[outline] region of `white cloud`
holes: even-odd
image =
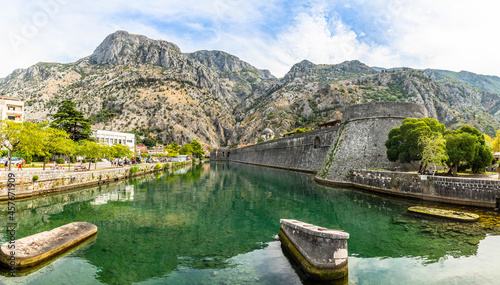
[[[500,7],[495,1],[472,2],[468,1],[394,0],[371,1],[361,0],[332,2],[328,1],[302,1],[287,2],[291,7],[284,7],[285,3],[279,0],[233,1],[226,0],[204,1],[189,0],[185,1],[148,1],[146,6],[143,2],[114,0],[98,1],[41,0],[37,2],[22,0],[3,3],[0,15],[0,52],[4,55],[0,69],[0,77],[7,76],[14,68],[27,67],[40,61],[69,62],[90,55],[100,42],[109,34],[119,29],[173,42],[185,52],[203,49],[217,49],[231,53],[259,68],[269,69],[277,76],[283,76],[292,65],[304,59],[317,63],[335,64],[346,60],[357,59],[367,64],[386,67],[401,66],[458,70],[467,70],[478,73],[500,75],[500,40],[496,35],[500,20],[496,14]],[[336,11],[341,7],[359,13],[350,18],[366,23],[361,30],[354,27]],[[281,23],[288,23],[287,27],[280,27]]]

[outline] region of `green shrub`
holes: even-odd
[[[156,169],[161,169],[162,167],[160,163],[157,163],[154,168],[154,169],[158,170]]]
[[[75,158],[71,158],[70,162],[71,160],[71,163],[76,163],[76,159]]]
[[[56,161],[57,164],[63,164],[65,162],[63,158],[57,158]]]
[[[140,169],[136,166],[134,166],[130,168],[130,174],[133,174],[138,172],[139,170]]]
[[[39,177],[36,175],[35,174],[32,178],[33,182],[37,182],[35,181],[39,180]]]

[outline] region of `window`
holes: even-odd
[[[14,120],[17,118],[14,116],[8,116],[7,118],[10,120]]]
[[[321,146],[321,142],[319,137],[317,135],[314,140],[314,148],[319,148]]]
[[[8,110],[10,110],[15,111],[15,107],[11,106],[8,106]]]

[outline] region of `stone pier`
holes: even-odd
[[[97,227],[91,223],[83,222],[73,222],[60,227],[16,240],[4,243],[0,249],[0,262],[4,267],[17,268],[24,268],[34,266],[62,253],[79,244],[97,233]]]
[[[348,271],[348,260],[347,241],[349,234],[339,230],[329,229],[306,223],[295,220],[281,219],[280,221],[281,225],[279,237],[283,245],[311,278],[318,280],[332,280],[344,277]]]

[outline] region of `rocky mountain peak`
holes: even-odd
[[[374,69],[357,60],[353,60],[349,61],[345,61],[339,64],[335,65],[332,65],[335,67],[336,71],[339,71],[347,73],[355,73],[374,74],[378,72],[374,70]]]
[[[222,51],[216,51],[201,50],[191,53],[184,54],[188,57],[199,62],[205,66],[215,70],[222,73],[237,73],[245,71],[251,72],[260,78],[267,79],[276,79],[268,70],[261,70],[256,68],[248,63],[241,60],[235,56]]]
[[[133,65],[150,64],[168,67],[179,66],[179,59],[182,55],[178,46],[169,42],[161,40],[153,40],[141,35],[131,34],[125,31],[118,31],[107,36],[104,40],[95,50],[88,60],[92,63],[107,65],[122,65],[129,64]]]

